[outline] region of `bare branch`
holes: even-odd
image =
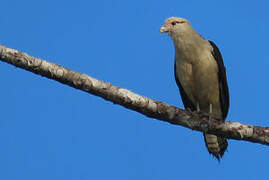
[[[101,81],[84,74],[70,70],[59,65],[48,62],[28,55],[13,49],[7,48],[1,45],[0,46],[0,60],[40,75],[57,81],[70,86],[101,97],[114,103],[136,111],[149,117],[175,124],[183,126],[190,129],[213,134],[231,139],[242,140],[268,145],[269,145],[269,127],[263,127],[255,126],[228,121],[224,123],[220,123],[217,119],[211,119],[210,124],[207,115],[199,114],[183,110],[178,108],[134,93],[126,89],[114,86],[109,83]]]

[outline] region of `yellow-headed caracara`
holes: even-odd
[[[161,33],[165,32],[169,34],[174,43],[175,51],[175,63],[174,67],[175,79],[180,92],[184,107],[194,111],[209,113],[209,115],[218,119],[224,121],[227,115],[229,107],[229,95],[225,68],[220,51],[214,43],[205,39],[195,31],[186,19],[175,17],[171,17],[166,20],[164,24],[160,29]],[[212,154],[219,160],[223,155],[228,145],[227,139],[213,135],[204,133],[204,138],[207,149]]]

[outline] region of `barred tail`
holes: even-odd
[[[220,161],[220,159],[224,154],[228,146],[228,142],[226,138],[222,138],[215,135],[209,134],[205,134],[204,132],[204,138],[206,146],[210,154],[212,154],[214,156]]]

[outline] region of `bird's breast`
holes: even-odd
[[[212,104],[215,110],[215,115],[220,113],[218,109],[220,109],[219,92],[218,71],[218,67],[216,62],[210,51],[200,51],[199,53],[186,51],[180,54],[176,54],[176,70],[179,77],[178,78],[184,90],[195,106],[199,102],[200,110],[208,112],[209,110],[209,104]]]

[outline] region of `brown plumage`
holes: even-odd
[[[227,115],[229,107],[229,95],[225,68],[220,51],[215,44],[211,41],[206,40],[195,31],[187,20],[182,18],[172,17],[167,19],[162,27],[161,26],[160,32],[165,32],[169,34],[174,42],[175,50],[175,64],[174,69],[176,82],[178,86],[184,106],[193,111],[199,111],[207,113],[223,122]],[[228,144],[227,139],[204,133],[204,138],[207,149],[212,154],[219,160],[223,155],[227,148]]]

